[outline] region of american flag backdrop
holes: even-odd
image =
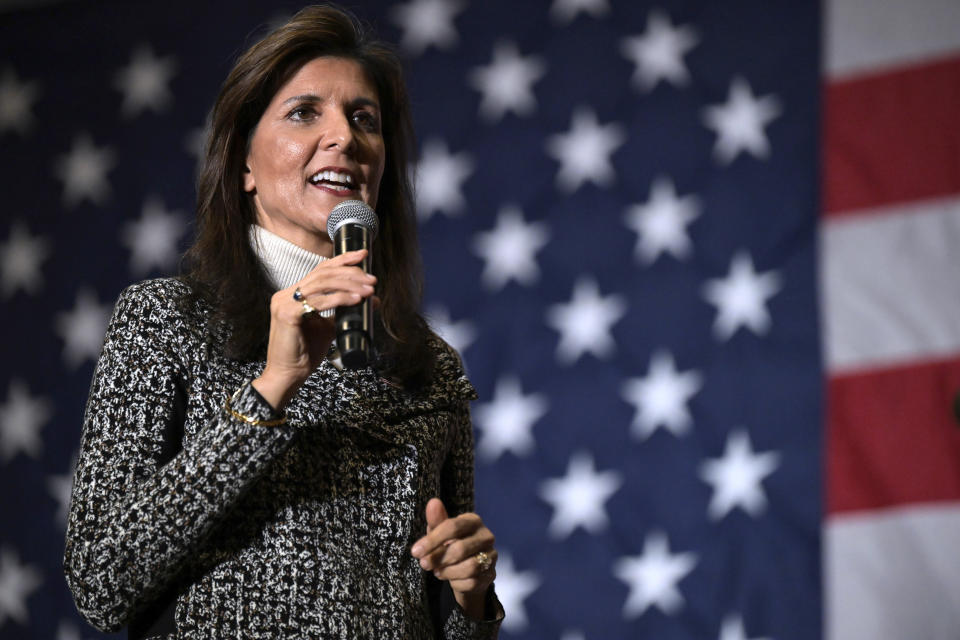
[[[481,399],[474,405],[478,511],[498,537],[498,594],[507,610],[501,637],[558,640],[625,638],[748,640],[944,640],[960,638],[960,430],[953,426],[949,403],[960,386],[960,7],[956,0],[836,0],[770,3],[757,0],[366,0],[347,4],[403,53],[419,137],[416,198],[427,278],[426,311],[437,330],[461,352]],[[0,638],[105,638],[78,618],[61,574],[65,517],[86,394],[110,310],[121,288],[137,280],[172,274],[191,233],[194,172],[205,116],[236,55],[301,5],[284,2],[113,1],[28,3],[0,11],[0,283],[4,328],[0,389]]]

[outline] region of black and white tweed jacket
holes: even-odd
[[[225,411],[225,399],[239,389],[232,403],[237,411],[263,419],[277,416],[249,384],[264,365],[227,359],[222,352],[223,332],[210,328],[211,310],[201,305],[188,314],[176,302],[188,289],[178,279],[160,279],[133,285],[121,294],[109,326],[87,404],[66,540],[65,574],[79,610],[95,627],[114,632],[169,602],[177,631],[162,638],[418,638],[476,639],[496,637],[503,610],[491,592],[492,621],[470,621],[455,604],[440,614],[437,580],[422,571],[408,549],[425,531],[425,503],[440,495],[451,514],[473,510],[473,444],[468,402],[476,396],[454,351],[437,338],[431,345],[438,351],[438,374],[430,387],[415,395],[391,385],[370,370],[342,371],[325,361],[287,406],[288,424],[277,427],[251,426]]]

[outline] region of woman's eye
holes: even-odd
[[[379,121],[375,115],[367,111],[359,111],[354,114],[353,118],[359,127],[366,131],[373,132],[377,132],[379,129]]]
[[[314,116],[316,112],[312,107],[304,105],[295,108],[288,114],[288,118],[297,121],[307,120]]]

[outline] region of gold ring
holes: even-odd
[[[304,300],[302,303],[303,308],[302,317],[306,318],[309,317],[314,317],[320,314],[319,313],[318,310]]]
[[[487,553],[481,551],[476,554],[475,558],[477,562],[480,567],[482,572],[486,572],[490,567],[492,563],[492,559],[490,557]]]
[[[297,287],[294,292],[293,295],[293,299],[299,302],[304,302],[305,298],[301,291],[299,287]]]

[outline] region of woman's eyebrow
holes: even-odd
[[[321,102],[324,100],[320,96],[313,94],[303,94],[299,95],[293,96],[285,100],[282,104],[284,105],[295,102]]]
[[[376,109],[380,108],[379,102],[371,98],[365,97],[358,97],[351,101],[351,104],[355,106],[370,106]]]
[[[293,96],[283,101],[282,105],[298,102],[320,103],[325,99],[315,94],[302,94],[300,95]],[[375,99],[360,96],[350,101],[350,104],[356,106],[371,106],[379,110],[379,104]]]

